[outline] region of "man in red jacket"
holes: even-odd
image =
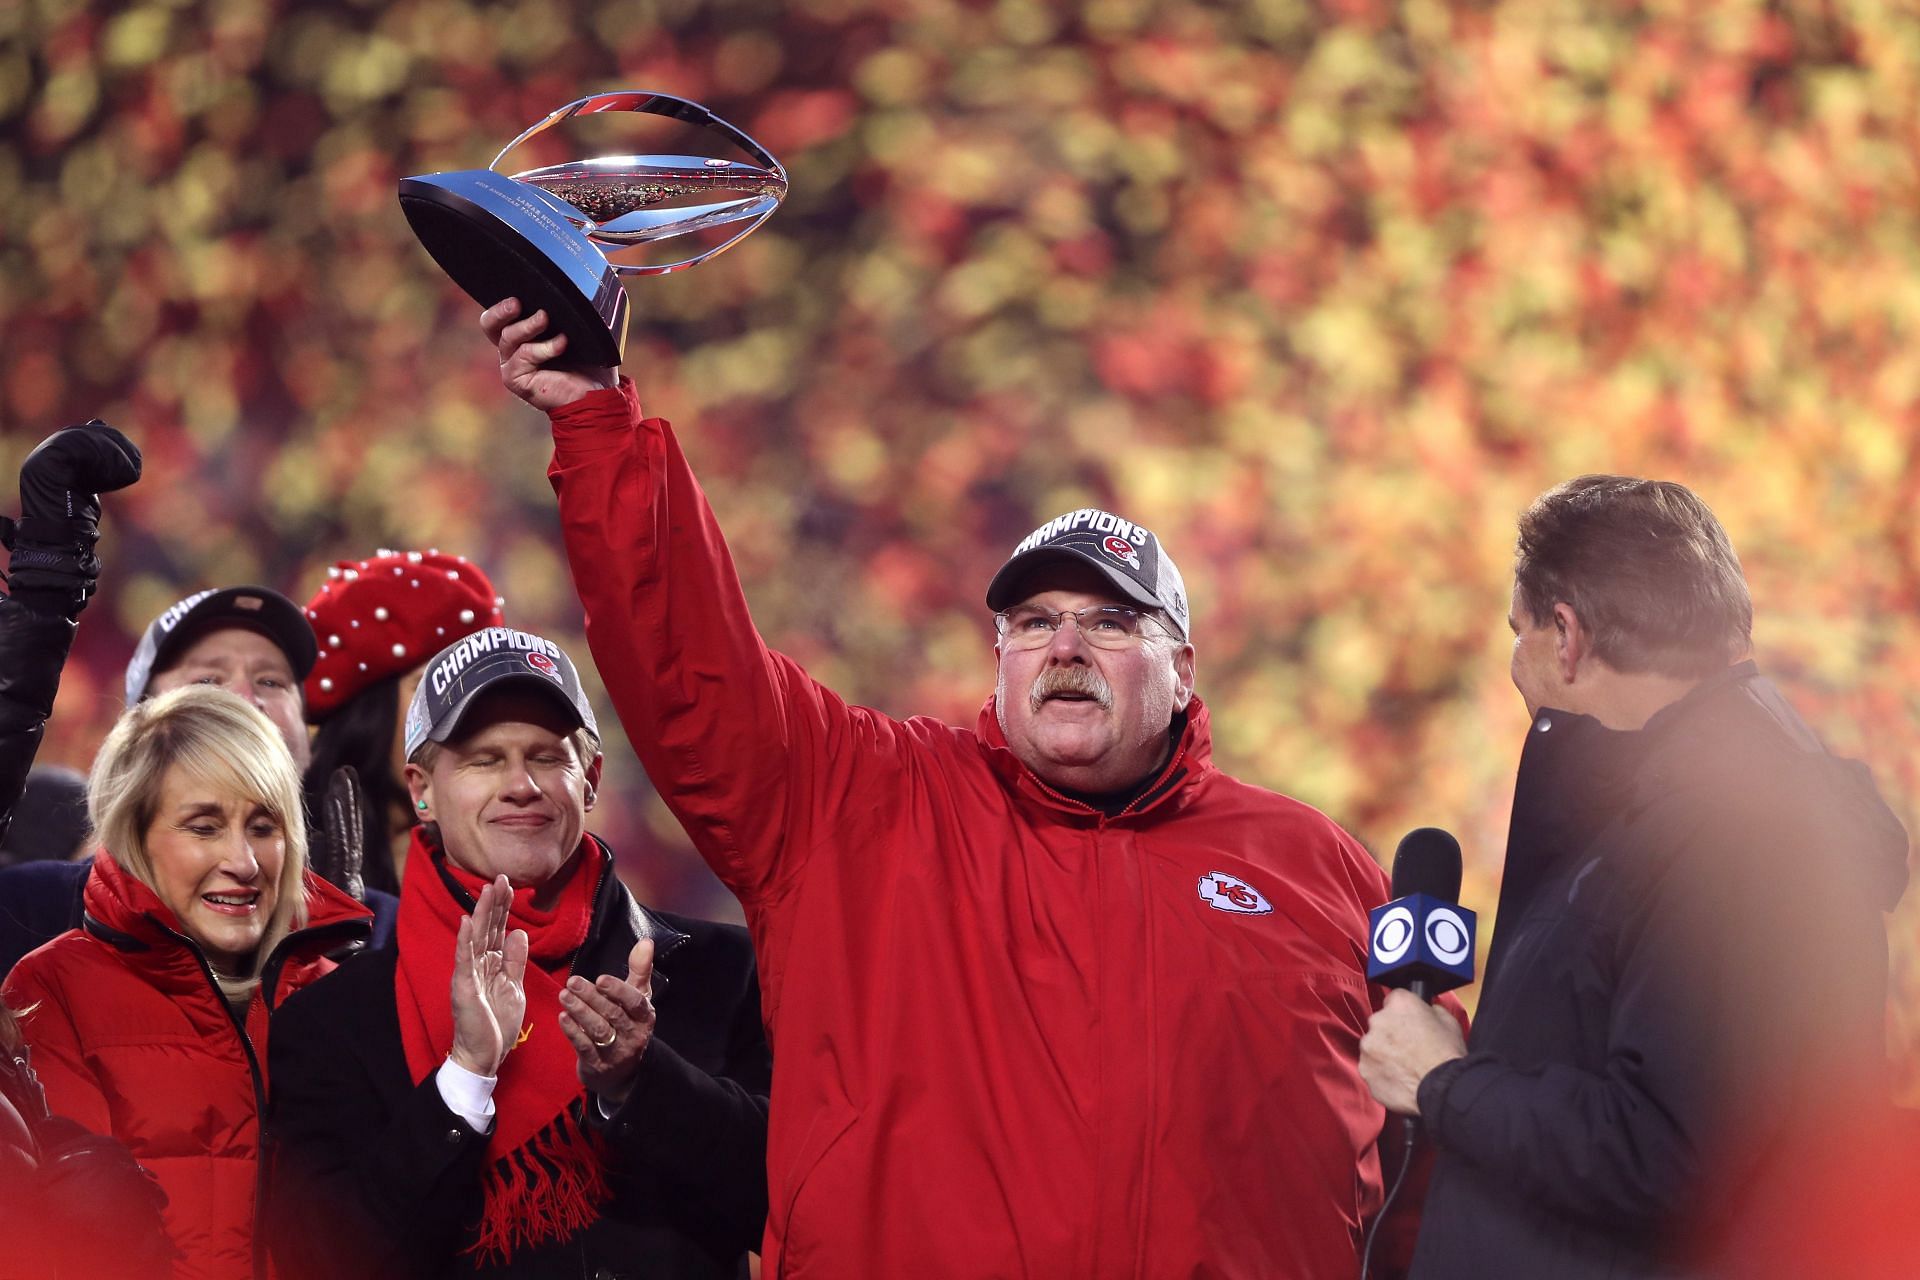
[[[649,776],[710,864],[741,900],[756,942],[776,1068],[771,1108],[767,1274],[786,1277],[1198,1275],[1311,1280],[1355,1274],[1362,1230],[1381,1200],[1376,1141],[1384,1121],[1356,1069],[1371,998],[1363,977],[1368,909],[1387,897],[1387,877],[1350,837],[1310,807],[1230,778],[1212,765],[1209,711],[1194,693],[1195,654],[1182,580],[1152,532],[1105,511],[1078,511],[1049,522],[1020,543],[987,592],[997,634],[997,685],[973,730],[847,705],[757,635],[717,524],[665,421],[642,418],[631,382],[549,365],[565,345],[510,299],[482,316],[507,388],[550,415],[557,446],[551,472],[592,650]]]

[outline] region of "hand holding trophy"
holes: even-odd
[[[521,299],[520,316],[546,311],[549,332],[568,336],[561,365],[605,368],[621,363],[629,315],[624,276],[667,274],[700,264],[736,243],[768,218],[787,193],[787,174],[778,161],[748,135],[692,101],[660,93],[624,91],[590,96],[559,108],[508,144],[487,169],[426,174],[401,179],[398,199],[417,237],[441,268],[474,299],[489,308],[508,296]],[[749,158],[745,161],[683,154],[604,155],[502,174],[498,166],[532,138],[567,119],[609,112],[631,112],[665,117],[712,131]],[[669,262],[631,261],[649,247],[678,236],[730,226],[737,229],[693,256]]]

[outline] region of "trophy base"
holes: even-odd
[[[446,274],[485,308],[509,296],[521,299],[523,316],[544,308],[549,318],[547,334],[566,333],[568,347],[553,364],[563,367],[611,367],[622,363],[630,306],[618,272],[587,236],[565,218],[545,193],[490,170],[470,170],[406,177],[399,182],[399,202],[416,236]]]

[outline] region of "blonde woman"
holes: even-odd
[[[87,797],[98,851],[85,888],[85,923],[26,956],[6,979],[6,1003],[30,1011],[20,1021],[51,1110],[122,1141],[168,1193],[165,1225],[177,1254],[176,1277],[235,1279],[260,1274],[255,1243],[268,1015],[289,993],[332,968],[330,956],[366,937],[370,915],[359,903],[309,873],[299,774],[278,731],[260,711],[223,690],[195,684],[129,708],[96,756]]]

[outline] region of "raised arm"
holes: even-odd
[[[563,339],[534,340],[546,323],[540,312],[522,322],[511,299],[483,315],[483,328],[499,348],[503,383],[552,419],[556,450],[549,474],[559,500],[566,550],[585,612],[589,643],[623,725],[654,784],[711,865],[750,910],[790,890],[816,838],[816,816],[830,810],[864,766],[882,754],[868,749],[900,728],[876,714],[848,707],[790,660],[768,649],[756,631],[721,531],[666,421],[643,417],[631,382],[611,383],[610,371],[569,372],[545,366],[564,351]]]
[[[99,494],[135,483],[141,472],[141,453],[124,435],[105,423],[94,421],[53,433],[29,454],[20,472],[21,517],[18,522],[0,517],[0,539],[11,552],[7,596],[0,596],[0,835],[4,835],[41,741],[76,628],[75,620],[93,593],[100,567],[94,548],[98,538]]]

